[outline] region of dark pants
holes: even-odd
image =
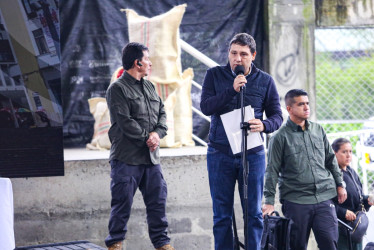
[[[170,239],[167,235],[167,230],[168,224],[166,216],[167,185],[163,177],[160,165],[139,165],[135,166],[126,164],[114,159],[111,163],[111,192],[112,196],[111,205],[111,211],[108,229],[109,229],[109,235],[105,240],[106,245],[109,246],[116,242],[123,241],[127,230],[127,223],[129,219],[133,198],[138,187],[142,194],[146,208],[149,236],[154,247],[158,248],[170,242]]]
[[[336,212],[334,203],[330,200],[315,204],[298,204],[287,201],[283,201],[282,210],[285,217],[292,219],[293,223],[291,227],[291,237],[290,241],[292,250],[302,250],[307,249],[308,241],[311,229],[312,229],[316,240],[318,244],[318,248],[322,250],[332,250],[337,249],[338,233],[338,225]]]
[[[240,157],[233,157],[220,152],[212,147],[208,147],[207,159],[210,189],[213,206],[213,219],[214,223],[213,228],[215,247],[216,250],[231,250],[234,248],[232,222],[235,186],[237,181],[243,211],[244,209],[243,168]],[[247,187],[248,201],[247,199],[248,209],[247,214],[248,216],[246,234],[247,238],[247,250],[255,250],[260,249],[261,238],[263,229],[263,221],[261,209],[261,205],[263,190],[265,167],[265,154],[263,150],[254,154],[248,154],[247,159],[249,170],[247,181],[248,185]]]

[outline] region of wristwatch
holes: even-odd
[[[337,184],[337,187],[343,187],[345,189],[346,188],[346,184],[345,181],[343,181],[339,184]]]

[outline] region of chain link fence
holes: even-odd
[[[344,137],[350,140],[352,143],[354,154],[352,165],[360,175],[365,193],[374,193],[374,41],[374,27],[364,28],[338,28],[316,29],[315,34],[315,52],[316,82],[317,120],[324,127],[331,143],[338,137]]]

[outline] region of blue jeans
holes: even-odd
[[[167,235],[168,222],[166,216],[167,185],[163,177],[160,165],[128,165],[120,161],[114,160],[110,162],[111,164],[111,192],[112,196],[111,205],[111,211],[108,229],[109,229],[109,234],[105,241],[106,245],[109,246],[113,244],[124,240],[127,230],[127,223],[129,219],[134,195],[138,187],[143,195],[143,199],[146,206],[148,229],[149,236],[154,247],[158,248],[169,243],[170,239]]]
[[[238,180],[238,186],[243,212],[244,215],[243,173],[243,168],[240,157],[234,157],[223,153],[211,147],[208,147],[207,160],[210,189],[213,206],[213,222],[214,220],[213,230],[215,241],[215,250],[228,250],[233,249],[233,241],[232,220],[234,200],[234,194],[236,182]],[[248,177],[248,202],[248,217],[246,234],[247,240],[247,250],[253,250],[260,249],[261,238],[263,229],[263,221],[261,207],[263,192],[265,165],[265,152],[261,151],[254,154],[247,154],[247,161],[249,166]]]

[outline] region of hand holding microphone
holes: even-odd
[[[234,72],[237,76],[234,81],[234,82],[233,86],[236,92],[239,92],[245,88],[245,83],[246,85],[247,81],[244,75],[245,69],[243,65],[237,65],[234,70]],[[251,125],[249,126],[250,132],[260,132],[264,131],[265,128],[264,125],[260,119],[252,119],[247,122]]]
[[[247,81],[244,75],[244,71],[245,71],[244,67],[241,65],[237,65],[234,70],[234,74],[235,73],[237,77],[235,79],[233,84],[233,88],[234,88],[236,92],[240,92],[244,87],[245,89],[245,83],[246,85]]]

